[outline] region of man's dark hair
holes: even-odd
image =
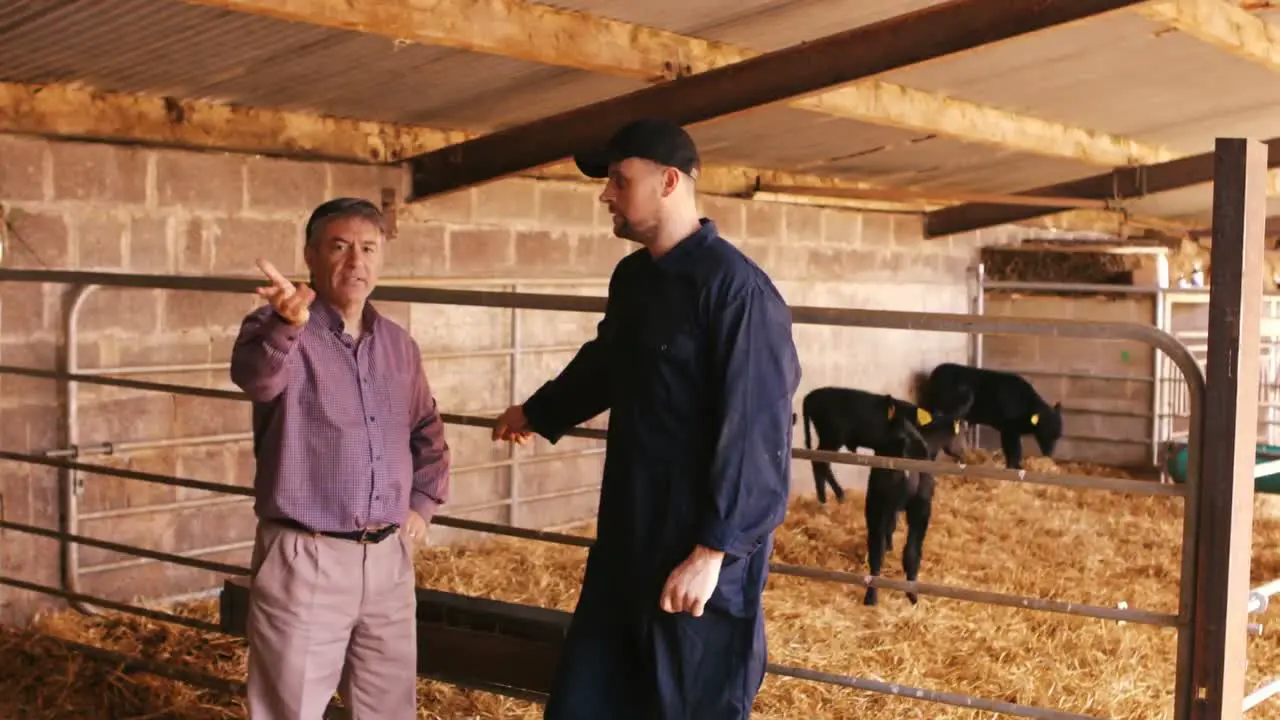
[[[326,224],[335,219],[357,217],[362,218],[374,224],[385,237],[387,233],[385,218],[379,207],[364,198],[340,197],[325,202],[315,208],[307,222],[304,233],[306,247],[313,246]]]

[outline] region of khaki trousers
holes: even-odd
[[[401,531],[377,544],[363,544],[304,532],[265,520],[258,525],[254,547],[248,620],[248,704],[250,720],[320,720],[337,688],[351,720],[413,720],[416,716],[416,604],[411,542]]]

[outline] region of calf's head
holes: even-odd
[[[1029,419],[1033,434],[1043,455],[1047,457],[1052,457],[1056,444],[1063,434],[1063,427],[1061,403],[1059,402],[1050,407],[1046,404],[1034,413]]]
[[[932,418],[927,411],[920,411],[917,418],[907,418],[896,412],[895,407],[891,402],[888,407],[888,429],[886,441],[882,448],[877,449],[877,454],[913,459],[932,459],[936,450],[931,447],[917,425],[919,421]]]
[[[966,388],[957,397],[958,403],[949,408],[922,410],[918,424],[920,432],[929,447],[930,459],[935,458],[940,450],[955,459],[962,458],[965,447],[962,432],[962,424],[973,405],[974,399],[973,393]]]

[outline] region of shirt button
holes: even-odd
[[[375,420],[374,416],[369,416],[368,420],[369,420],[370,423],[375,422]]]

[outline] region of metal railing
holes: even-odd
[[[898,458],[794,449],[793,458],[854,465],[931,471],[936,474],[1129,493],[1184,497],[1184,532],[1178,614],[1103,607],[1038,598],[772,563],[772,572],[845,585],[891,589],[960,600],[1091,618],[1177,628],[1179,638],[1178,687],[1190,669],[1185,657],[1190,639],[1190,594],[1195,586],[1196,516],[1200,481],[1197,461],[1202,444],[1202,412],[1205,396],[1204,375],[1191,353],[1167,333],[1150,326],[1133,323],[1106,323],[1027,318],[994,318],[973,315],[811,307],[793,307],[793,321],[802,324],[980,334],[1022,334],[1093,339],[1127,339],[1142,342],[1166,354],[1183,372],[1190,402],[1190,471],[1187,484],[1176,485],[1079,475],[1059,475]],[[4,528],[60,540],[65,560],[62,589],[1,577],[2,584],[65,598],[83,609],[92,610],[89,604],[207,630],[217,629],[188,618],[93,597],[77,592],[76,576],[64,571],[76,561],[72,548],[84,545],[226,574],[246,575],[247,568],[84,537],[76,533],[75,473],[86,472],[145,482],[250,497],[251,488],[81,462],[73,457],[40,455],[0,450],[0,459],[63,469],[62,525],[57,531],[14,523],[0,524]],[[605,306],[601,297],[383,286],[374,291],[374,299],[479,307],[601,313]],[[48,270],[0,270],[0,281],[67,283],[80,288],[73,297],[82,302],[89,286],[249,293],[260,284],[252,279],[139,275]],[[877,692],[1033,718],[1081,718],[1085,716],[963,695],[908,687],[796,668],[769,666],[773,673]],[[248,399],[240,392],[68,372],[37,370],[0,366],[0,371],[33,374],[61,381],[70,389],[83,382],[224,399]],[[465,519],[442,514],[432,521],[441,526],[575,546],[590,546],[590,538]],[[494,419],[476,415],[442,414],[446,424],[491,427]],[[603,439],[604,431],[577,428],[569,435]]]

